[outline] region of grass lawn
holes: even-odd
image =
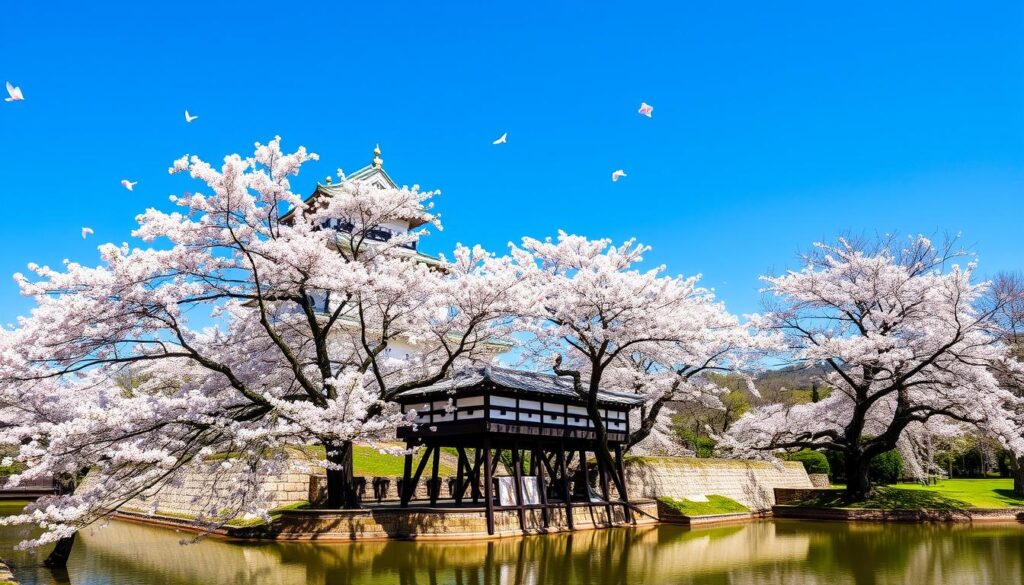
[[[939,481],[937,485],[925,486],[918,484],[900,484],[875,488],[875,493],[865,502],[852,502],[845,500],[841,490],[837,489],[805,499],[801,505],[818,507],[888,509],[910,510],[931,509],[994,508],[1005,508],[1024,507],[1024,499],[1016,497],[1012,494],[1012,479],[952,479]]]
[[[19,512],[30,502],[27,500],[0,500],[0,516],[12,515]]]
[[[658,498],[658,501],[668,506],[680,514],[687,516],[695,516],[749,512],[749,508],[738,502],[727,497],[716,495],[708,495],[706,502],[693,501],[685,499],[676,499],[665,497]]]
[[[380,453],[378,449],[364,445],[354,445],[353,461],[355,468],[355,475],[370,478],[376,476],[392,477],[397,476],[402,476],[404,472],[404,457],[395,455]],[[442,457],[439,467],[439,474],[443,477],[456,475],[456,469]],[[307,452],[314,457],[322,460],[325,456],[325,452],[322,446],[306,447]],[[424,475],[429,474],[432,463],[428,463],[428,467],[424,471]],[[418,465],[419,461],[418,456],[414,461],[414,465]]]

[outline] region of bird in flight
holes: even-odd
[[[187,123],[191,123],[195,120],[200,116],[196,116],[190,115],[190,114],[186,108],[185,113],[185,119]]]
[[[87,227],[83,227],[81,230],[81,234],[83,239],[84,239],[89,235],[93,234],[94,232],[92,228]]]
[[[647,117],[651,119],[653,111],[653,106],[644,102],[642,102],[640,107],[638,113]]]
[[[6,83],[6,87],[9,97],[5,98],[5,101],[9,102],[16,101],[23,101],[24,99],[22,91],[20,87],[13,86],[8,80]]]
[[[503,144],[507,143],[507,132],[505,132],[497,139],[492,142],[492,144],[496,145]]]
[[[625,172],[624,171],[620,169],[613,172],[611,176],[613,182],[617,182],[620,178],[625,177],[627,176]]]
[[[133,191],[134,186],[139,182],[137,181],[132,182],[126,179],[122,180],[121,179],[121,183],[128,191]]]

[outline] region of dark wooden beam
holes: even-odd
[[[521,479],[522,479],[522,465],[519,446],[515,444],[512,450],[512,462],[514,482],[514,492],[516,496],[519,520],[521,529],[525,531],[526,527],[525,512]]]
[[[437,447],[433,445],[429,445],[422,457],[414,475],[410,481],[405,482],[404,497],[404,502],[407,505],[414,495],[420,478],[423,472],[433,450],[437,449]]]
[[[484,494],[486,502],[486,515],[488,532],[489,536],[494,534],[494,505],[492,481],[493,479],[493,473],[491,455],[490,439],[485,437],[483,442],[484,456],[484,469],[485,473]]]
[[[624,493],[619,494],[620,498],[623,503],[624,516],[627,522],[635,523],[633,517],[629,502],[626,485],[626,478],[624,470],[624,459],[621,445],[615,445],[615,454],[617,470]]]
[[[544,464],[538,462],[543,458],[543,454],[540,444],[536,444],[533,449],[533,464],[536,468],[531,468],[531,473],[536,470],[537,481],[540,500],[542,507],[541,511],[542,515],[543,524],[545,528],[549,528],[550,524],[546,488]]]
[[[455,493],[452,494],[456,504],[461,504],[462,502],[466,487],[464,480],[465,471],[470,468],[465,452],[465,448],[461,446],[456,447],[458,455],[457,472],[455,487]]]
[[[557,454],[557,463],[561,473],[567,524],[570,530],[574,530],[574,524],[572,506],[571,502],[572,498],[572,492],[568,475],[563,443],[559,442]]]
[[[412,470],[413,454],[412,450],[413,446],[411,441],[406,441],[406,446],[407,452],[405,456],[403,478],[403,489],[400,497],[401,507],[407,507],[408,501],[405,497],[405,487],[407,487],[411,480]]]
[[[431,481],[433,488],[430,498],[431,506],[436,506],[441,489],[439,474],[439,468],[440,446],[434,446],[433,458],[432,473]]]

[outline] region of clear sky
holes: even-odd
[[[797,249],[844,232],[961,233],[980,255],[982,272],[1024,269],[1021,223],[1024,210],[1024,2],[615,2],[330,3],[331,7],[307,7],[305,2],[188,3],[10,2],[0,6],[0,77],[22,87],[26,101],[0,104],[0,196],[8,215],[0,236],[0,323],[7,323],[30,306],[7,276],[31,262],[57,264],[64,258],[95,264],[97,243],[128,240],[134,216],[149,206],[169,206],[167,195],[184,190],[181,180],[165,172],[172,160],[188,152],[214,160],[280,134],[287,148],[301,144],[322,155],[295,183],[302,193],[339,167],[351,172],[371,161],[373,145],[381,143],[385,169],[399,182],[443,190],[437,204],[447,229],[422,244],[425,252],[447,251],[458,241],[502,251],[508,241],[555,234],[558,229],[619,240],[632,236],[655,247],[647,261],[666,264],[672,273],[700,273],[736,313],[759,309],[758,274],[793,266]],[[635,113],[642,100],[655,106],[653,120]],[[140,181],[132,194],[118,184],[122,178]],[[629,177],[612,184],[609,174],[620,167]],[[508,145],[492,146],[491,141],[507,130]],[[95,237],[82,241],[81,226],[95,228]],[[191,125],[182,118],[185,109],[201,117]]]

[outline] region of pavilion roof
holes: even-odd
[[[466,394],[468,390],[492,387],[525,398],[540,400],[554,397],[565,403],[585,404],[585,400],[574,390],[571,378],[551,374],[539,373],[487,365],[462,369],[456,372],[449,378],[428,386],[405,391],[399,394],[397,398],[423,398],[428,396]],[[643,403],[644,399],[638,395],[607,391],[598,391],[598,404],[605,407],[623,407],[632,408]]]

